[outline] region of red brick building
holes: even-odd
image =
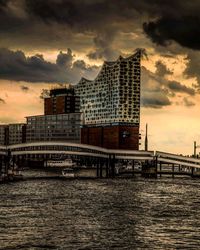
[[[92,127],[87,126],[82,128],[81,131],[81,142],[85,144],[88,144],[107,148],[116,149],[123,149],[138,150],[139,146],[139,127],[129,126],[114,125],[110,126],[106,126]]]
[[[75,96],[74,89],[72,88],[60,88],[56,89],[53,89],[50,91],[50,95],[44,99],[44,113],[45,115],[64,114],[80,112],[80,98],[79,96]]]

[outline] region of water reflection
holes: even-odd
[[[200,242],[200,213],[199,209],[200,197],[200,180],[196,179],[184,178],[171,179],[164,178],[156,180],[146,180],[137,179],[95,180],[74,180],[70,181],[64,180],[38,180],[21,182],[2,185],[0,187],[0,249],[112,249],[183,249],[188,248],[198,249]]]

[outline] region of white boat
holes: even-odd
[[[71,168],[65,168],[67,169],[63,169],[62,172],[62,176],[66,178],[75,178],[76,177],[75,172],[75,170]]]
[[[73,159],[67,159],[63,160],[51,160],[47,161],[46,166],[47,167],[74,167],[75,165],[75,163],[71,160]]]

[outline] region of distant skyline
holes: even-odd
[[[0,0],[0,123],[25,122],[24,117],[43,113],[43,102],[41,98],[42,89],[47,89],[56,84],[77,83],[82,76],[93,80],[98,73],[103,62],[116,60],[119,55],[126,56],[133,54],[135,49],[145,47],[148,57],[142,59],[141,116],[141,124],[142,142],[141,149],[144,149],[144,142],[145,126],[148,122],[149,139],[149,150],[157,150],[187,154],[193,154],[193,140],[200,144],[200,94],[200,27],[200,4],[199,0],[187,1],[176,0],[172,2],[165,0],[127,0],[121,1],[109,0]]]

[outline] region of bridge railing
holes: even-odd
[[[170,164],[176,164],[188,167],[200,168],[200,159],[192,158],[160,151],[147,151],[139,150],[141,151],[133,150],[123,150],[107,149],[95,146],[83,144],[64,142],[57,142],[36,142],[19,144],[6,146],[0,145],[0,155],[6,155],[10,149],[11,155],[17,155],[15,156],[24,155],[29,155],[34,154],[32,155],[59,154],[68,155],[87,156],[96,157],[107,158],[111,155],[115,155],[115,159],[120,160],[154,160],[156,156],[158,161],[164,162]]]
[[[37,142],[27,143],[12,145],[6,147],[4,146],[0,146],[0,154],[5,154],[8,149],[11,151],[11,155],[39,154],[66,154],[87,156],[102,157],[108,158],[111,154],[115,155],[115,159],[134,160],[154,160],[156,156],[158,160],[163,162],[182,165],[186,166],[190,166],[200,168],[200,159],[193,158],[159,151],[153,152],[155,151],[131,150],[108,149],[90,145],[82,144],[57,141],[58,142],[50,141]]]
[[[160,161],[167,163],[178,164],[183,166],[190,167],[200,168],[200,159],[178,155],[164,152],[156,151],[155,154],[157,156],[157,160]]]
[[[49,142],[39,142],[27,143],[12,145],[8,146],[8,147],[12,152],[15,151],[37,150],[49,149],[50,150],[60,150],[73,151],[71,150],[77,151],[81,151],[99,153],[107,153],[107,150],[103,148],[89,145],[83,144],[72,143],[62,142],[51,142],[47,141]]]
[[[104,153],[107,152],[107,149],[101,147],[84,144],[78,143],[67,142],[57,141],[43,141],[41,142],[36,142],[26,143],[10,145],[9,144],[8,148],[13,151],[13,150],[17,149],[18,150],[21,148],[33,147],[33,146],[37,147],[44,146],[62,146],[75,147],[83,149],[89,149],[104,152]]]
[[[100,154],[88,152],[82,152],[72,151],[52,150],[38,150],[32,151],[28,150],[26,151],[16,151],[12,152],[13,157],[14,156],[29,155],[66,155],[87,156],[103,158],[109,158],[107,154]]]
[[[115,158],[118,159],[122,159],[127,160],[125,159],[134,160],[153,160],[154,158],[154,151],[147,151],[139,150],[141,151],[133,150],[109,150],[108,152],[111,154],[115,154]]]
[[[154,156],[154,151],[146,151],[140,150],[142,151],[134,150],[120,150],[108,149],[100,147],[85,144],[81,144],[65,142],[51,142],[47,141],[49,142],[37,142],[27,143],[12,145],[8,146],[9,150],[10,150],[12,155],[38,154],[50,154],[52,153],[59,154],[86,155],[90,156],[109,157],[109,155],[114,154],[116,157],[116,159],[129,159],[148,160],[152,160]]]

